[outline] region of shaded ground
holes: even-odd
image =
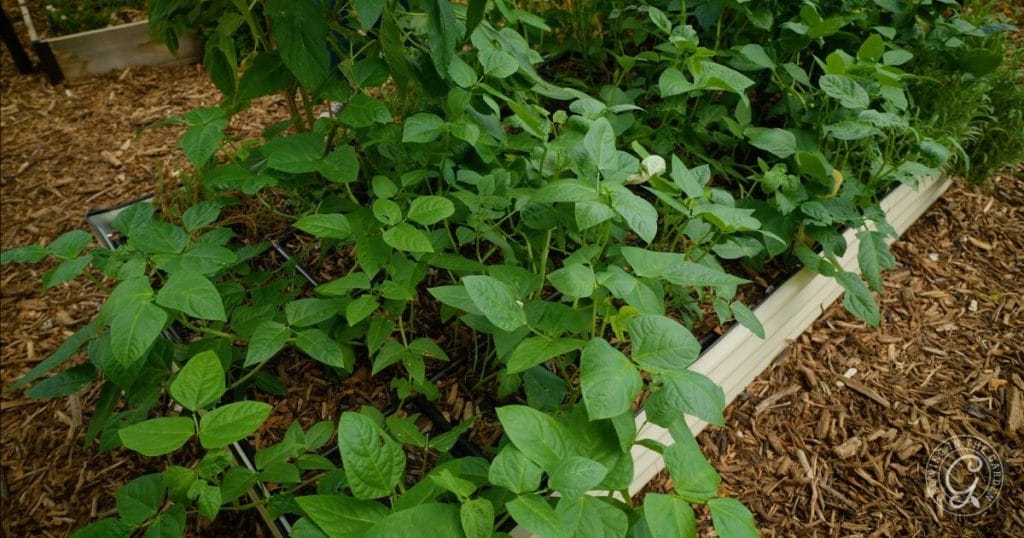
[[[1021,427],[1024,395],[1024,178],[1001,178],[992,195],[953,189],[894,248],[901,266],[888,276],[882,330],[872,330],[833,307],[728,409],[728,427],[706,431],[700,440],[723,476],[725,488],[751,506],[765,535],[878,536],[1024,536],[1024,456]],[[0,249],[49,239],[81,226],[87,209],[111,205],[177,182],[172,171],[183,162],[175,148],[177,128],[138,131],[149,122],[217,101],[217,94],[198,68],[134,69],[89,79],[77,85],[50,87],[40,77],[18,77],[4,51],[0,95]],[[81,444],[95,392],[52,402],[33,402],[14,392],[0,395],[0,527],[7,536],[64,536],[94,518],[113,513],[115,490],[128,479],[163,467],[163,460],[139,458],[125,451],[103,455]],[[0,268],[0,383],[7,386],[91,317],[104,296],[84,279],[41,294],[39,281],[45,266]],[[991,442],[1009,469],[999,502],[980,516],[960,521],[939,513],[925,495],[924,469],[929,451],[950,435],[974,434]],[[235,126],[249,134],[282,106],[269,100]],[[256,523],[246,519],[224,534],[254,533]],[[201,529],[194,534],[218,535],[217,529]]]

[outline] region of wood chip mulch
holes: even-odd
[[[883,315],[881,329],[870,328],[835,304],[727,408],[725,428],[711,427],[698,436],[704,451],[723,477],[723,489],[750,507],[764,536],[836,536],[851,537],[1024,536],[1024,169],[999,178],[987,193],[954,186],[892,248],[900,266],[886,275],[885,291],[880,297]],[[936,492],[926,473],[929,456],[947,438],[971,435],[986,441],[1001,458],[1006,475],[996,503],[980,514],[958,517],[930,496]],[[662,473],[645,491],[671,490],[671,479]]]

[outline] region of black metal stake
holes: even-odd
[[[20,40],[15,32],[12,24],[5,11],[0,6],[0,34],[11,55],[20,74],[28,74],[35,71],[35,67],[26,52]]]

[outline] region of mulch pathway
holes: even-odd
[[[954,186],[892,248],[900,266],[886,275],[885,292],[880,296],[884,322],[874,330],[835,305],[796,341],[727,408],[725,428],[711,427],[698,436],[700,443],[722,477],[724,490],[750,507],[764,536],[924,536],[1024,537],[1024,168],[993,182],[990,193]],[[995,504],[978,515],[959,517],[944,509],[927,477],[928,456],[953,435],[980,437],[993,448],[1005,467],[1004,483]],[[671,479],[663,473],[646,491],[670,490]]]
[[[1024,170],[1000,179],[990,194],[955,187],[893,247],[901,266],[887,276],[882,329],[872,330],[834,306],[727,410],[727,427],[708,430],[699,439],[724,480],[724,489],[751,507],[765,536],[1024,536],[1024,224]],[[199,67],[135,68],[52,88],[39,76],[18,76],[5,51],[0,68],[0,193],[0,249],[49,240],[69,230],[83,227],[87,209],[108,206],[176,183],[183,160],[175,146],[180,128],[141,129],[151,121],[217,102],[218,95]],[[103,454],[81,445],[95,390],[48,403],[29,400],[16,392],[0,393],[0,528],[6,536],[64,536],[95,518],[113,514],[116,487],[138,475],[163,469],[164,461],[137,457],[125,451]],[[6,266],[0,269],[0,384],[6,386],[43,358],[94,314],[104,295],[84,278],[41,293],[40,276],[50,265]],[[946,438],[967,433],[989,440],[1007,465],[1006,481],[997,504],[979,516],[958,520],[940,512],[926,494],[924,470],[929,452]],[[271,99],[232,124],[235,133],[251,136],[282,112],[282,104]],[[250,518],[231,527],[192,529],[192,534],[208,536],[250,531],[257,524]],[[3,1],[8,13],[17,13],[14,2]],[[651,489],[671,486],[663,476]]]

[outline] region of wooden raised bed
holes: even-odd
[[[164,45],[153,42],[149,35],[149,24],[146,20],[56,37],[40,38],[27,9],[22,5],[22,13],[32,45],[51,83],[56,84],[64,80],[72,81],[87,75],[103,73],[136,65],[179,65],[197,62],[202,58],[203,50],[199,37],[193,33],[181,36],[176,55]]]

